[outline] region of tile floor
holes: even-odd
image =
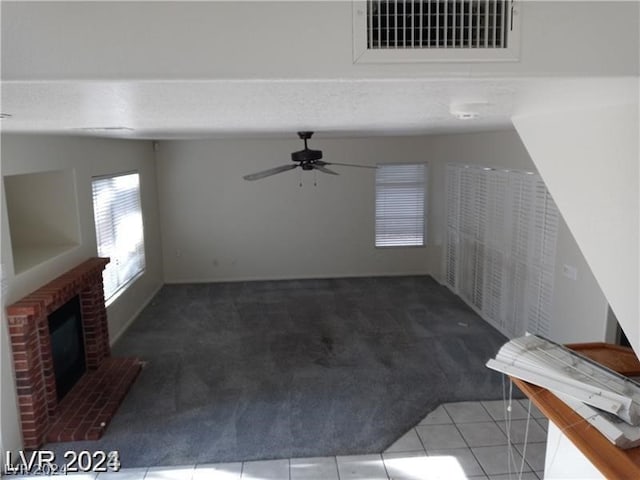
[[[500,401],[451,403],[441,405],[381,454],[254,461],[219,464],[202,464],[179,467],[154,467],[146,469],[123,469],[116,473],[84,474],[68,475],[76,480],[350,480],[429,480],[433,479],[452,480],[494,480],[511,479],[534,480],[543,478],[547,422],[543,415],[532,405],[529,413],[529,400],[512,400],[510,420],[506,420],[506,402]]]

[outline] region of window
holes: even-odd
[[[145,262],[143,226],[140,195],[139,173],[131,173],[115,176],[94,178],[92,182],[94,214],[98,255],[104,257],[110,257],[110,262],[103,273],[105,298],[108,302],[121,292],[144,271]]]
[[[390,164],[377,166],[376,175],[375,247],[424,246],[425,230],[425,212],[426,164]]]

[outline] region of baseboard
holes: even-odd
[[[146,307],[156,295],[164,285],[164,283],[160,283],[151,293],[146,299],[140,306],[132,315],[129,319],[120,330],[119,332],[110,339],[110,346],[112,347],[117,341],[127,330],[140,314]]]
[[[484,321],[491,326],[497,330],[503,335],[508,338],[513,338],[513,335],[510,333],[500,325],[499,325],[489,318],[484,315],[484,313],[464,298],[449,285],[445,282],[441,283],[434,277],[431,277],[435,280],[450,291],[455,295],[472,310]]]
[[[513,335],[500,325],[496,323],[492,320],[490,318],[486,317],[484,313],[475,306],[468,301],[457,293],[451,289],[450,290],[460,299],[484,321],[491,326],[497,330],[503,335],[509,339],[513,338]]]
[[[446,282],[446,280],[444,277],[440,278],[432,274],[428,274],[440,285],[449,288],[451,291],[451,289]]]
[[[255,277],[251,276],[247,277],[224,277],[204,278],[181,279],[165,278],[165,284],[188,284],[211,283],[228,283],[239,282],[262,281],[306,280],[328,279],[337,278],[355,278],[378,277],[424,276],[429,276],[435,279],[428,271],[420,272],[414,272],[396,272],[392,273],[386,272],[354,274],[332,275],[312,275],[302,276],[298,275],[284,276]]]

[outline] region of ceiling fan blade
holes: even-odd
[[[289,165],[284,165],[259,172],[243,176],[243,179],[250,181],[261,179],[270,176],[293,169],[299,166],[298,164],[287,164]]]
[[[324,162],[325,165],[334,165],[345,166],[363,168],[376,169],[377,167],[378,166],[363,165],[346,163],[330,162]]]
[[[324,173],[334,175],[339,175],[339,174],[327,168],[322,165],[315,164],[314,167],[314,169],[318,170]]]

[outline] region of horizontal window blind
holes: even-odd
[[[447,237],[445,263],[446,272],[445,279],[449,287],[480,312],[484,318],[510,336],[520,336],[526,331],[548,336],[551,328],[556,243],[559,214],[545,185],[540,176],[527,173],[456,165],[448,165],[447,170]]]
[[[102,257],[110,257],[110,261],[103,273],[105,297],[107,301],[128,286],[145,269],[145,261],[143,223],[140,198],[139,173],[132,173],[112,177],[96,178],[92,181],[93,201],[98,255]]]
[[[423,246],[425,235],[425,210],[426,164],[391,164],[389,165],[379,165],[376,171],[375,241],[376,247],[403,246]]]

